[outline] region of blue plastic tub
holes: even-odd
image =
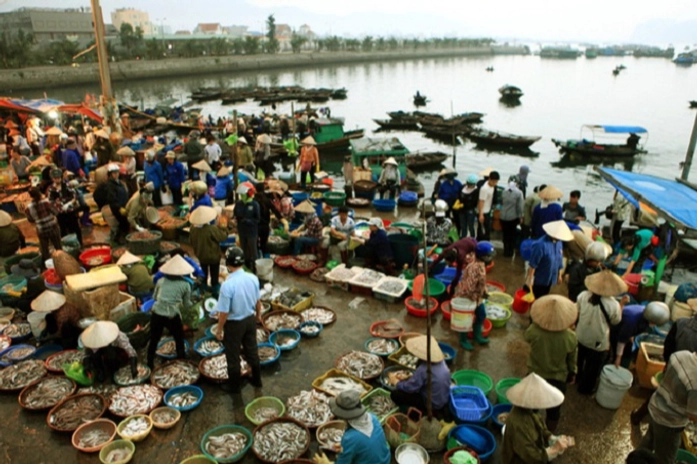
[[[394,346],[394,350],[388,353],[382,354],[373,352],[367,347],[370,343],[376,340],[382,340],[382,337],[372,337],[365,341],[364,347],[365,351],[378,356],[382,356],[386,357],[398,351],[401,347],[397,340],[391,339],[384,339],[386,340],[390,340]]]
[[[391,212],[395,210],[396,206],[396,201],[391,199],[375,199],[372,203],[375,208],[377,212]]]
[[[455,426],[448,435],[448,449],[457,446],[465,445],[471,447],[474,451],[478,453],[480,460],[483,462],[493,455],[497,446],[495,436],[488,430],[478,425],[466,424]],[[455,446],[451,446],[451,444],[456,444]]]
[[[35,359],[44,361],[52,355],[64,350],[62,346],[55,344],[47,344],[37,349],[34,353],[32,357]]]
[[[319,336],[323,329],[323,325],[316,321],[309,320],[301,323],[298,329],[302,336],[308,338],[314,338]],[[303,332],[303,327],[315,326],[319,329],[316,333],[307,333]]]
[[[487,419],[491,412],[491,406],[486,396],[480,388],[467,385],[451,386],[450,393],[450,402],[451,410],[456,419],[466,422],[478,422]]]
[[[260,364],[263,366],[271,364],[275,362],[279,359],[281,352],[281,350],[272,343],[268,342],[258,343],[258,348],[267,347],[272,347],[277,348],[276,352],[277,352],[276,356],[273,358],[266,361],[260,361]]]
[[[158,349],[164,344],[169,341],[173,341],[175,339],[172,337],[167,337],[163,339],[157,344]],[[155,353],[162,358],[169,359],[174,359],[177,357],[176,353],[172,355],[163,355],[159,353]],[[190,348],[190,343],[186,340],[184,340],[185,352],[189,353],[188,352]]]
[[[206,357],[215,356],[224,352],[224,346],[212,353],[206,354],[200,351],[201,344],[207,341],[218,340],[214,336],[210,335],[202,338],[198,340],[194,343],[194,351],[202,357]],[[213,327],[215,326],[210,326]]]
[[[509,413],[512,408],[512,404],[508,403],[501,403],[493,406],[491,417],[492,421],[499,430],[503,427],[504,423],[502,423],[498,420],[498,416],[503,413]]]
[[[457,353],[457,351],[455,348],[448,344],[443,342],[438,342],[438,344],[441,349],[441,350],[445,356],[445,359],[446,363],[451,363],[454,359]]]
[[[301,339],[301,334],[297,330],[291,329],[281,329],[272,333],[269,338],[269,342],[278,347],[280,351],[288,351],[292,350],[297,347]],[[277,338],[281,335],[291,337],[296,339],[291,345],[285,346],[278,346],[276,343]]]
[[[310,198],[310,194],[309,194],[305,192],[297,192],[291,194],[293,201],[294,206],[296,206],[302,202]]]
[[[27,354],[20,358],[12,359],[10,363],[15,364],[28,359],[34,356],[36,352],[36,347],[30,345],[24,344],[20,344],[18,345],[13,345],[4,350],[0,355],[1,358],[11,353],[16,350],[24,348],[32,348],[33,350]]]
[[[399,196],[399,200],[405,202],[414,202],[418,201],[418,195],[416,192],[408,191],[402,191]]]
[[[164,401],[165,405],[181,412],[189,411],[194,409],[199,406],[204,396],[204,392],[200,387],[193,385],[183,385],[185,386],[180,386],[169,389],[164,395]],[[176,406],[170,403],[172,396],[179,393],[191,393],[197,396],[198,400],[194,403],[190,405],[186,406]]]
[[[149,312],[152,308],[155,302],[155,300],[154,299],[150,299],[142,304],[141,309],[142,312]]]
[[[446,267],[440,274],[433,276],[438,280],[445,284],[447,288],[447,286],[451,284],[455,277],[457,272],[457,269],[453,267]]]

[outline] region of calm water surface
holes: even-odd
[[[561,159],[550,138],[578,138],[582,124],[642,125],[649,130],[647,145],[648,153],[623,162],[602,162],[607,166],[671,178],[680,175],[679,162],[684,159],[695,114],[688,108],[688,100],[697,99],[697,65],[691,68],[679,67],[668,60],[626,57],[567,60],[548,60],[533,56],[500,56],[496,57],[438,59],[328,67],[302,70],[210,75],[115,83],[117,96],[123,101],[148,105],[170,97],[186,101],[191,91],[201,86],[288,85],[293,84],[308,87],[346,87],[349,91],[347,100],[329,102],[333,116],[346,118],[346,129],[365,128],[369,137],[377,127],[372,118],[387,118],[385,112],[396,110],[412,111],[411,97],[417,89],[431,100],[424,110],[449,115],[469,111],[485,112],[484,127],[524,135],[538,135],[544,137],[531,148],[540,155],[533,158],[479,150],[469,140],[456,148],[455,166],[461,178],[490,166],[500,171],[504,179],[518,171],[519,165],[528,164],[531,168],[529,184],[553,183],[567,193],[576,187],[583,192],[581,203],[592,209],[605,207],[611,200],[612,190],[593,170],[591,165]],[[390,136],[397,136],[412,151],[439,150],[452,154],[452,147],[431,140],[416,132],[390,132]],[[525,93],[520,106],[509,108],[500,103],[497,89],[506,83],[520,86]],[[202,105],[206,114],[225,117],[233,108],[246,113],[260,112],[260,107],[252,102],[235,106],[223,106],[216,102],[208,102]],[[86,92],[99,93],[97,84],[92,87],[57,89],[50,92],[49,97],[71,101],[80,100]],[[419,175],[429,192],[434,181],[434,173],[426,172]],[[628,67],[618,76],[612,76],[611,70],[621,63]],[[290,113],[290,103],[279,106],[278,111]],[[697,166],[693,166],[690,180],[697,181]],[[339,163],[325,164],[325,168],[336,169]],[[494,73],[485,72],[486,66],[494,66]],[[42,97],[38,91],[25,97]]]

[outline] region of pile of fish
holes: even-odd
[[[42,361],[32,360],[26,360],[8,367],[0,372],[0,390],[19,390],[40,379],[46,375],[47,371]]]
[[[198,345],[198,351],[200,355],[205,356],[210,356],[214,354],[219,354],[224,348],[223,343],[219,341],[214,339],[209,339],[211,340],[206,340],[202,342]]]
[[[65,364],[71,364],[74,362],[82,362],[85,356],[84,352],[76,350],[68,350],[57,353],[46,360],[46,366],[50,371],[57,372],[63,372],[61,367]]]
[[[120,432],[121,436],[126,439],[140,435],[147,431],[150,426],[149,420],[144,417],[135,417],[127,422],[126,424]]]
[[[330,397],[325,394],[314,390],[309,391],[302,391],[297,395],[289,398],[286,405],[286,414],[290,417],[295,419],[308,427],[316,427],[325,423],[332,418],[332,413],[328,403]]]
[[[486,317],[490,319],[504,319],[508,316],[508,312],[502,307],[495,304],[486,304]]]
[[[153,422],[160,424],[169,424],[175,421],[177,417],[177,415],[175,411],[171,409],[167,408],[162,408],[155,412],[151,416]]]
[[[188,392],[183,392],[174,394],[168,397],[167,402],[168,405],[173,407],[182,408],[195,404],[199,400],[199,396],[190,391]]]
[[[329,277],[333,280],[340,282],[347,282],[354,278],[357,274],[356,272],[346,268],[342,267],[343,268],[337,268],[332,270]]]
[[[291,308],[313,295],[309,292],[302,292],[297,289],[291,289],[281,294],[278,299],[277,302],[286,307]],[[300,260],[293,265],[301,269],[308,269],[312,267],[316,266],[314,262]]]
[[[0,336],[0,351],[4,350],[10,346],[11,344],[11,339],[8,337],[4,335]],[[0,332],[2,331],[2,327],[0,325]]]
[[[240,453],[246,446],[248,441],[248,437],[242,433],[238,432],[233,432],[215,436],[209,436],[208,440],[205,445],[205,449],[207,453],[217,459],[229,459]]]
[[[320,331],[320,327],[316,325],[312,324],[308,324],[303,326],[299,329],[302,334],[305,335],[315,335],[319,333]]]
[[[113,449],[108,453],[106,457],[105,462],[110,463],[124,462],[133,452],[127,447],[123,448],[117,448]]]
[[[305,310],[300,313],[304,321],[315,321],[320,323],[323,325],[327,325],[332,323],[335,321],[336,315],[334,312],[324,308],[318,307],[313,307]]]
[[[40,381],[27,389],[24,395],[23,400],[24,406],[29,409],[35,410],[51,408],[67,397],[71,395],[74,389],[74,385],[72,381],[64,377],[48,377]]]
[[[275,337],[275,342],[276,346],[283,348],[289,348],[295,345],[298,340],[295,335],[289,334],[280,334]]]
[[[377,416],[380,417],[384,416],[392,412],[397,405],[392,401],[390,396],[378,395],[373,395],[366,401],[365,405],[367,409]]]
[[[184,385],[190,385],[196,382],[199,377],[199,372],[195,365],[183,360],[176,360],[163,365],[155,370],[152,380],[154,385],[164,389],[172,388]]]
[[[302,321],[302,317],[297,314],[285,313],[275,314],[271,313],[273,314],[267,316],[264,321],[264,325],[269,331],[273,332],[279,329],[285,328],[288,329],[295,329],[299,326]]]
[[[371,287],[377,284],[378,281],[382,279],[385,275],[370,269],[364,269],[362,273],[353,279],[352,278],[351,283],[366,287]]]
[[[384,294],[397,295],[402,295],[407,287],[404,280],[396,279],[384,279],[378,286],[373,289],[376,291]]]
[[[95,393],[103,396],[109,404],[119,388],[117,385],[94,385],[89,387],[85,387],[78,389],[77,394],[90,393]]]
[[[262,423],[274,419],[278,417],[280,411],[272,407],[257,407],[254,411],[250,413],[252,420],[257,423]]]
[[[371,330],[374,336],[389,338],[393,338],[397,337],[405,331],[398,321],[391,319],[378,324]]]
[[[26,347],[16,348],[12,350],[2,357],[1,361],[7,363],[11,363],[25,358],[35,352],[36,348],[29,346]]]
[[[101,414],[104,406],[102,399],[95,395],[88,395],[86,396],[78,396],[69,398],[59,406],[49,417],[49,423],[57,429],[61,431],[73,431],[81,424],[98,418]]]
[[[151,372],[150,368],[147,365],[138,363],[137,368],[137,374],[134,379],[131,374],[131,370],[130,366],[125,366],[119,369],[114,375],[114,382],[120,386],[125,386],[134,385],[142,383],[150,376]]]
[[[384,367],[382,361],[379,356],[366,352],[354,350],[340,357],[337,363],[337,368],[346,373],[363,380],[374,378],[380,375]]]
[[[268,341],[268,334],[265,329],[261,328],[257,328],[256,331],[256,335],[257,343],[263,343]]]
[[[311,274],[310,277],[311,280],[318,282],[324,282],[325,280],[325,276],[330,270],[325,267],[315,269]]]
[[[415,356],[409,353],[405,353],[396,358],[396,362],[401,365],[402,365],[411,369],[416,369],[419,359]]]
[[[340,450],[341,446],[341,441],[345,432],[345,427],[337,426],[329,426],[334,424],[330,424],[318,431],[317,438],[319,443],[321,447],[328,448],[336,452]]]
[[[414,372],[411,370],[401,369],[403,370],[397,370],[390,372],[395,375],[392,376],[394,380],[390,380],[390,378],[385,374],[383,378],[383,381],[393,386],[394,386],[399,382],[407,379],[413,376]]]
[[[227,360],[224,354],[214,356],[204,359],[201,364],[201,369],[204,375],[215,380],[228,380]],[[241,375],[244,376],[248,374],[250,370],[248,363],[242,358],[240,358],[240,363]]]
[[[505,424],[509,415],[509,413],[505,412],[500,414],[497,417],[498,422],[502,424]]]
[[[386,355],[390,354],[395,351],[398,347],[398,342],[394,340],[390,339],[375,339],[368,343],[367,349],[372,353],[379,355]]]
[[[274,346],[263,346],[258,349],[259,358],[261,363],[269,362],[277,357],[278,353],[278,348]]]
[[[313,269],[317,266],[315,262],[313,261],[305,260],[301,260],[303,261],[297,261],[293,264],[293,268],[298,270],[302,270]]]
[[[331,377],[324,380],[319,386],[319,388],[328,393],[335,396],[344,391],[351,390],[357,390],[362,394],[367,391],[363,385],[356,381],[348,377]]]
[[[31,332],[31,328],[29,323],[14,323],[9,325],[3,330],[3,334],[11,338],[15,338],[22,337],[27,335]]]
[[[161,390],[155,386],[146,384],[144,385],[138,385],[119,388],[112,398],[109,410],[114,414],[121,417],[125,417],[138,414],[146,414],[156,407],[161,401],[163,395]]]
[[[262,459],[269,462],[277,462],[295,459],[305,452],[310,440],[308,432],[297,424],[290,422],[273,422],[263,427],[255,432],[253,447],[255,453]]]
[[[176,345],[175,340],[171,339],[159,345],[156,351],[157,355],[168,357],[172,357],[176,355]]]
[[[99,446],[107,442],[111,439],[111,435],[105,431],[100,429],[96,429],[82,433],[77,443],[78,447],[85,449],[94,448]]]

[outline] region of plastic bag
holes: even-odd
[[[532,303],[535,301],[535,297],[533,292],[531,291],[522,297],[522,300],[527,303]]]
[[[84,367],[80,362],[76,361],[71,364],[63,364],[62,368],[66,376],[67,377],[73,380],[80,385],[85,386],[91,386],[93,383],[93,378],[85,374]]]

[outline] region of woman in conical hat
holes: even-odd
[[[77,308],[70,304],[66,303],[66,298],[61,294],[49,290],[45,290],[30,302],[31,309],[35,312],[45,314],[46,327],[41,336],[42,343],[51,340],[55,340],[65,349],[73,349],[77,348],[78,337],[82,331],[78,324],[81,317]]]
[[[563,193],[559,189],[552,185],[548,185],[538,193],[538,197],[542,202],[533,208],[531,222],[531,229],[533,238],[537,238],[543,236],[545,232],[541,227],[546,223],[563,219],[563,210],[561,205],[558,201],[563,197]]]
[[[97,321],[88,326],[80,335],[80,339],[85,349],[86,357],[83,361],[85,373],[101,383],[111,378],[118,369],[129,364],[133,379],[137,376],[137,354],[130,342],[127,335],[120,330],[116,323],[109,321]]]
[[[308,174],[311,180],[311,184],[315,182],[315,173],[320,171],[320,162],[319,153],[315,141],[311,135],[301,140],[301,148],[298,160],[298,168],[301,173],[301,188],[305,190]]]

